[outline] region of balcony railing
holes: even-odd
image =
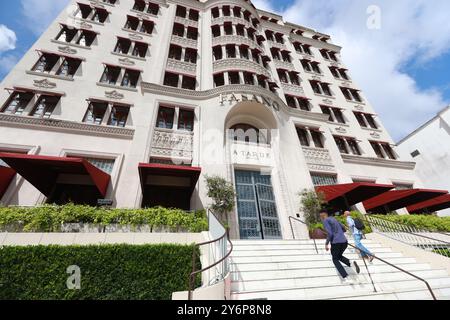
[[[169,129],[155,128],[152,140],[151,147],[152,147],[151,154],[156,157],[172,158],[192,160],[193,150],[193,132],[188,131],[174,130]]]
[[[335,172],[335,167],[333,163],[332,159],[328,150],[319,148],[307,147],[303,147],[303,152],[310,170],[319,171]]]

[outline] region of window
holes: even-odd
[[[217,7],[211,9],[212,17],[214,18],[218,18],[220,14],[219,8]]]
[[[153,14],[154,15],[158,15],[159,11],[159,5],[154,3],[149,2],[148,5],[147,13]]]
[[[346,122],[341,109],[332,107],[325,106],[321,105],[320,107],[323,113],[329,116],[329,121],[334,122],[342,123],[345,124]]]
[[[347,142],[352,153],[356,155],[361,155],[361,153],[357,143],[356,140],[352,139],[347,139]]]
[[[308,99],[301,97],[297,97],[289,95],[285,95],[288,106],[294,108],[299,108],[302,110],[306,111],[310,111],[310,103]]]
[[[127,18],[126,23],[124,27],[125,29],[129,29],[135,31],[137,31],[138,27],[140,22],[138,18],[131,16],[127,16]]]
[[[233,7],[233,15],[236,17],[240,18],[241,16],[241,9],[238,7]]]
[[[88,19],[88,18],[91,14],[93,9],[88,5],[84,4],[78,3],[78,11],[77,16],[82,18],[83,19]]]
[[[236,72],[232,71],[233,72],[228,72],[229,82],[231,84],[238,84],[240,83],[239,74],[240,73]]]
[[[232,137],[234,141],[238,141],[250,143],[261,143],[268,144],[268,139],[264,132],[266,130],[261,130],[251,125],[245,123],[241,123],[233,126],[229,129]]]
[[[250,85],[254,85],[254,79],[253,74],[248,72],[245,72],[243,73],[244,77],[244,83]]]
[[[313,141],[316,148],[324,148],[323,142],[322,139],[322,134],[319,132],[321,131],[311,130],[310,131],[312,138]]]
[[[341,87],[341,90],[344,96],[347,100],[358,102],[362,102],[362,99],[358,92],[358,90],[347,88]]]
[[[135,42],[135,45],[133,50],[132,55],[136,57],[145,58],[146,55],[148,50],[148,44],[139,42]]]
[[[144,0],[135,0],[134,7],[133,5],[133,10],[136,10],[142,12],[145,10],[146,4]]]
[[[334,137],[334,139],[338,148],[340,152],[344,154],[348,154],[349,152],[347,146],[345,142],[345,139],[341,137]]]
[[[228,6],[223,6],[222,9],[223,15],[226,16],[231,16],[231,14],[230,7]]]
[[[249,59],[249,51],[248,47],[244,46],[240,46],[239,48],[240,58]]]
[[[14,91],[11,95],[6,104],[2,107],[1,112],[7,114],[13,114],[20,115],[22,114],[29,103],[34,96],[34,93],[30,92],[18,92]]]
[[[58,55],[54,54],[46,53],[42,53],[42,54],[38,61],[35,65],[32,70],[38,72],[43,72],[50,73],[58,61],[60,57]]]
[[[60,96],[53,96],[41,95],[38,100],[33,110],[30,115],[37,118],[50,118],[56,106],[60,100]]]
[[[73,77],[76,73],[78,69],[81,64],[81,60],[72,58],[66,58],[68,57],[64,58],[62,63],[59,69],[56,74],[62,76],[69,77],[73,78]]]
[[[190,9],[189,12],[189,17],[188,15],[189,20],[196,21],[200,20],[199,19],[199,12],[196,10]]]
[[[170,45],[169,52],[169,58],[172,59],[181,60],[182,52],[182,48],[178,46],[174,45]]]
[[[191,131],[193,131],[194,119],[194,112],[190,110],[188,110],[180,109],[179,113],[178,124],[178,130]]]
[[[173,122],[175,113],[175,109],[174,108],[164,107],[160,107],[158,113],[157,122],[156,127],[161,128],[168,129],[172,129],[173,127]]]
[[[129,107],[123,106],[113,105],[111,111],[111,113],[109,121],[108,120],[108,125],[120,127],[125,127],[128,117],[129,111]]]
[[[226,45],[226,50],[227,58],[236,58],[236,49],[235,45]]]
[[[301,145],[307,147],[311,146],[312,143],[313,145],[312,147],[320,148],[324,148],[323,139],[322,133],[319,131],[315,129],[307,129],[302,127],[298,127],[296,128],[300,143]],[[308,137],[308,131],[311,137],[311,143],[310,145],[310,140]]]
[[[214,47],[213,48],[213,52],[214,60],[221,60],[223,58],[222,51],[222,47],[220,46],[216,46]]]
[[[69,43],[73,40],[78,32],[78,29],[76,29],[72,27],[70,28],[65,25],[62,25],[62,28],[55,39],[59,41],[61,41]]]
[[[330,89],[329,84],[318,81],[311,81],[310,79],[310,83],[314,93],[328,96],[332,96],[332,93]]]
[[[370,127],[374,129],[378,129],[378,126],[375,121],[373,117],[373,115],[360,112],[354,112],[354,114],[360,126],[366,128],[370,126]]]
[[[311,173],[311,176],[314,186],[333,185],[336,185],[337,183],[337,177],[334,175],[327,175],[316,173]]]
[[[110,66],[105,66],[104,72],[100,80],[101,83],[104,83],[114,85],[117,83],[121,70],[121,68],[120,67]]]
[[[236,34],[243,37],[244,35],[245,37],[245,29],[244,25],[239,24],[237,25],[236,26]]]
[[[127,55],[132,45],[132,41],[128,39],[122,38],[118,38],[117,43],[114,50],[115,53],[123,54]]]
[[[222,73],[218,74],[216,74],[212,77],[214,78],[214,83],[215,87],[223,86],[225,84],[224,81],[224,74]]]
[[[182,88],[191,90],[195,90],[196,84],[196,79],[193,77],[191,77],[184,75],[182,81]]]
[[[123,77],[122,81],[121,86],[125,87],[136,88],[140,75],[140,71],[135,70],[125,69],[124,77]]]
[[[282,60],[285,62],[291,63],[291,59],[290,55],[288,51],[281,51]]]
[[[178,87],[179,75],[174,73],[166,72],[165,74],[164,81],[164,85],[174,87]]]
[[[152,21],[147,20],[143,20],[142,23],[141,27],[139,31],[143,33],[150,34],[154,33],[153,32],[154,26],[154,22]]]
[[[289,83],[289,80],[288,79],[286,70],[281,69],[277,69],[277,71],[279,78],[282,83]]]
[[[378,158],[388,158],[394,160],[397,158],[392,148],[389,143],[382,142],[370,141],[370,143],[376,154]]]
[[[95,40],[97,36],[97,33],[91,31],[83,30],[81,31],[81,35],[77,42],[77,44],[83,46],[90,47]]]
[[[389,144],[387,143],[381,143],[381,145],[384,151],[387,155],[389,159],[393,159],[394,161],[396,158],[396,157],[393,150]]]
[[[414,158],[420,155],[421,154],[419,150],[414,150],[416,151],[411,152],[411,156]]]
[[[220,26],[216,25],[215,25],[211,27],[213,37],[219,37],[220,35]]]
[[[272,57],[272,58],[276,60],[280,60],[280,50],[276,48],[272,48],[270,49]]]
[[[223,26],[225,35],[231,35],[233,34],[233,30],[232,23],[227,22],[223,24],[225,25]]]
[[[88,123],[100,125],[102,122],[106,112],[108,106],[108,102],[97,102],[91,101],[89,104],[88,109],[85,116],[83,120],[83,122]]]
[[[314,73],[318,74],[322,74],[321,70],[319,66],[319,63],[317,62],[311,62],[311,67]]]
[[[185,51],[185,56],[184,61],[196,64],[197,62],[197,51],[196,49],[186,48]]]
[[[176,9],[176,15],[177,17],[186,18],[187,11],[186,7],[180,6],[178,5]]]
[[[275,35],[275,39],[277,43],[284,44],[283,34],[279,33],[276,33]]]
[[[109,15],[108,11],[104,9],[100,8],[95,8],[95,12],[93,18],[92,16],[92,21],[98,22],[100,23],[104,23],[107,19]]]
[[[289,78],[291,82],[291,84],[296,85],[300,85],[300,80],[297,72],[292,71],[287,74],[289,74]]]
[[[381,146],[376,142],[371,141],[370,143],[375,153],[378,158],[385,158],[385,157],[382,150]]]
[[[187,37],[188,39],[197,40],[198,38],[198,29],[193,27],[188,27],[187,30]]]

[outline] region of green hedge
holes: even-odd
[[[450,232],[450,217],[440,217],[432,215],[374,215],[374,217],[379,217],[379,218],[395,222],[414,227],[422,229],[426,229],[431,231]]]
[[[177,245],[160,244],[139,246],[127,245],[73,246],[40,246],[18,247],[4,247],[0,249],[0,300],[82,300],[86,299],[91,300],[165,300],[170,299],[173,292],[187,290],[188,277],[192,268],[192,256],[193,246],[185,245]],[[67,268],[73,265],[80,267],[81,273],[81,290],[68,290],[66,283],[70,274],[66,273]],[[198,267],[201,262],[197,261]]]
[[[353,211],[352,210],[351,215],[355,220],[355,218],[359,218],[363,220],[364,223],[365,225],[364,233],[367,234],[372,232],[372,230],[368,225],[363,219],[364,219],[363,215],[359,212]],[[310,226],[309,230],[320,229],[325,230],[322,222],[318,222],[320,223],[316,223]],[[345,226],[348,227],[347,225],[346,218],[343,216],[336,216],[335,218]]]
[[[148,225],[153,228],[158,227],[166,227],[173,231],[182,229],[191,232],[199,232],[207,230],[207,221],[205,211],[188,212],[178,209],[168,209],[160,207],[145,209],[109,209],[69,204],[62,206],[54,206],[48,205],[37,207],[28,208],[14,207],[4,207],[0,208],[0,228],[4,228],[11,225],[19,225],[23,227],[23,231],[38,232],[59,232],[63,223],[88,223],[104,225],[116,224],[137,226],[138,225]]]

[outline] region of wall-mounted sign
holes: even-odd
[[[280,108],[279,104],[275,101],[269,98],[263,96],[252,94],[238,94],[232,93],[230,94],[221,94],[219,97],[219,101],[221,106],[230,106],[240,102],[248,101],[252,101],[257,102],[275,110],[279,112]]]

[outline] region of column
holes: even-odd
[[[222,73],[224,74],[224,85],[229,85],[229,79],[228,72],[226,72]]]

